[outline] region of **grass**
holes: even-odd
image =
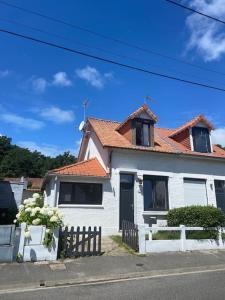
[[[113,235],[109,237],[115,242],[115,244],[116,242],[118,246],[124,249],[129,253],[133,255],[136,255],[141,257],[144,256],[142,257],[146,256],[144,254],[140,254],[136,252],[134,251],[136,250],[134,250],[124,243],[122,241],[122,237],[118,235]]]
[[[194,239],[198,240],[205,239],[217,239],[217,233],[216,231],[212,231],[207,230],[203,231],[186,231],[186,239]],[[158,231],[158,232],[153,234],[152,239],[155,240],[176,240],[180,239],[180,231]],[[146,235],[146,240],[148,240],[148,235]],[[225,233],[223,238],[225,239]]]

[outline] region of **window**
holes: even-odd
[[[225,212],[225,181],[219,180],[215,180],[215,187],[216,197],[217,207],[222,209],[223,212]]]
[[[151,124],[148,120],[144,120],[138,119],[139,120],[135,120],[136,139],[136,145],[145,146],[151,146],[151,138],[150,129],[152,125]]]
[[[208,128],[200,127],[193,127],[192,129],[192,133],[193,141],[194,151],[199,152],[206,153],[210,153],[211,151],[211,147],[210,143],[209,132]]]
[[[155,211],[159,211],[168,210],[168,178],[166,177],[152,176],[145,176],[143,177],[144,199],[144,210],[147,211],[151,211],[151,210]]]
[[[207,197],[206,184],[206,180],[189,178],[184,178],[184,202],[186,206],[197,205],[207,205],[208,201]]]
[[[60,185],[59,200],[59,204],[70,204],[97,205],[101,205],[102,203],[102,184],[88,183],[77,183],[61,182]]]

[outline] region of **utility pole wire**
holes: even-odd
[[[3,0],[0,0],[0,4],[10,7],[15,8],[22,11],[48,20],[74,28],[81,31],[86,32],[95,36],[97,36],[107,40],[110,40],[114,42],[125,46],[131,48],[147,53],[175,61],[184,64],[209,72],[211,72],[225,76],[225,73],[212,69],[207,68],[196,64],[194,64],[185,60],[178,59],[174,57],[145,48],[135,45],[135,44],[120,40],[89,29],[80,26],[63,20],[46,15],[17,5],[9,3]]]
[[[148,74],[153,75],[160,77],[178,81],[181,82],[193,85],[211,89],[220,91],[225,92],[225,89],[218,87],[206,84],[188,80],[177,77],[171,76],[166,74],[154,72],[149,70],[134,66],[126,64],[113,60],[94,55],[74,49],[63,46],[50,42],[38,39],[34,37],[7,30],[2,28],[0,28],[0,32],[5,33],[9,35],[27,40],[56,48],[72,53],[91,58],[100,61],[108,63],[122,67],[132,70],[137,71]]]
[[[200,15],[208,18],[217,22],[219,22],[225,25],[225,21],[222,20],[217,18],[204,13],[190,7],[184,5],[175,1],[171,0],[163,0],[169,3],[180,7],[190,11],[194,13],[196,13]]]

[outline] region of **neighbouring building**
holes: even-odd
[[[165,219],[168,209],[191,205],[211,205],[219,207],[225,211],[225,151],[211,142],[211,133],[213,126],[204,116],[200,115],[176,129],[158,128],[156,115],[145,104],[136,111],[130,115],[122,122],[118,122],[93,118],[88,118],[83,129],[83,137],[77,163],[50,171],[46,175],[44,182],[45,192],[45,201],[52,206],[58,206],[64,214],[66,223],[75,226],[102,226],[104,235],[114,234],[120,230],[122,220],[126,220],[141,224],[166,224]]]

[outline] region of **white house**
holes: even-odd
[[[121,123],[102,119],[88,118],[83,130],[83,137],[77,163],[47,172],[45,179],[45,201],[52,206],[58,206],[65,216],[65,221],[74,226],[102,226],[103,234],[114,234],[120,230],[122,220],[128,220],[138,224],[149,223],[165,224],[165,219],[168,209],[178,207],[196,204],[205,205],[214,205],[225,211],[225,151],[211,143],[211,131],[213,127],[203,115],[199,116],[176,129],[157,128],[157,118],[151,110],[144,104]]]

